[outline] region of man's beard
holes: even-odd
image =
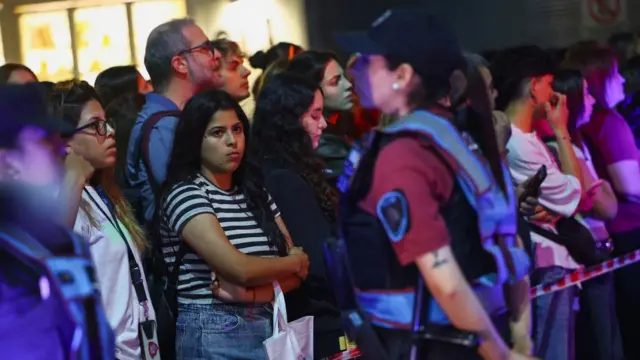
[[[196,88],[196,93],[206,90],[211,89],[221,89],[223,86],[223,82],[222,77],[220,73],[221,67],[219,66],[211,71],[209,76],[200,66],[192,64],[193,63],[189,62],[188,67],[189,74]]]

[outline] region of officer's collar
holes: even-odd
[[[382,130],[385,133],[395,133],[408,127],[414,127],[409,125],[414,125],[428,127],[432,124],[434,120],[440,123],[449,123],[453,128],[453,125],[447,117],[441,116],[438,113],[445,115],[443,110],[436,113],[431,109],[429,110],[416,110],[400,118]]]

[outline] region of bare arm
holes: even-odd
[[[560,162],[559,166],[564,174],[572,175],[579,180],[580,184],[584,184],[583,174],[569,135],[566,128],[554,129],[558,151],[558,155]]]
[[[590,211],[590,215],[595,218],[602,220],[608,220],[612,219],[616,216],[618,208],[618,202],[609,182],[601,182],[599,186],[598,183],[599,179],[594,177],[584,159],[578,159],[583,176],[583,188],[586,193],[584,196],[589,196],[593,201],[593,206]]]
[[[215,216],[207,212],[196,216],[189,220],[183,228],[181,235],[184,240],[216,273],[236,284],[249,287],[269,284],[274,280],[283,278],[300,272],[303,268],[308,267],[308,258],[303,254],[297,254],[279,258],[267,258],[245,255],[234,247],[229,241]]]
[[[530,287],[529,277],[525,277],[515,284],[505,286],[505,292],[511,315],[510,323],[514,345],[514,350],[519,353],[526,355],[530,354],[532,349],[531,332],[531,310]],[[516,237],[518,247],[524,248],[522,241],[520,237]]]
[[[484,359],[507,359],[509,350],[494,327],[490,319],[472,289],[465,279],[451,251],[450,246],[446,245],[430,253],[423,255],[416,259],[416,263],[431,293],[456,328],[473,332],[478,334],[482,341],[479,352]]]
[[[272,283],[254,287],[245,287],[231,283],[218,275],[217,278],[218,281],[212,284],[212,291],[217,298],[225,302],[234,303],[267,303],[274,300],[274,293]],[[283,292],[286,293],[298,287],[302,280],[298,276],[292,275],[277,280]]]
[[[82,198],[82,191],[85,183],[94,174],[94,169],[89,162],[82,157],[78,155],[69,148],[66,156],[64,160],[64,174],[58,198],[64,209],[60,214],[61,216],[60,220],[63,225],[73,228],[75,223]]]
[[[640,203],[640,181],[638,181],[638,174],[640,174],[640,166],[637,160],[622,160],[607,166],[607,171],[612,181],[613,189],[624,197],[628,202]]]
[[[61,217],[60,221],[66,227],[73,228],[76,221],[80,204],[82,197],[82,192],[85,180],[73,172],[67,172],[63,179],[58,198],[64,210],[60,213]]]

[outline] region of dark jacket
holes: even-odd
[[[330,184],[334,186],[339,175],[342,173],[345,160],[348,156],[351,148],[351,145],[346,137],[325,132],[320,139],[318,147],[316,149],[316,153],[322,160],[325,166],[325,173]]]
[[[283,220],[295,245],[302,247],[309,257],[310,262],[309,275],[300,287],[286,295],[288,318],[289,322],[307,315],[314,315],[314,343],[315,358],[319,359],[335,354],[340,351],[338,338],[341,334],[340,314],[326,270],[323,253],[323,247],[326,240],[334,233],[335,225],[327,220],[311,186],[291,167],[275,159],[268,159],[263,162],[263,168],[265,179],[265,186],[279,208]]]

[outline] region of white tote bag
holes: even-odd
[[[273,335],[263,342],[266,351],[270,360],[313,360],[313,332],[314,320],[313,316],[306,316],[288,324],[285,299],[278,281],[273,281],[274,291],[273,330]]]

